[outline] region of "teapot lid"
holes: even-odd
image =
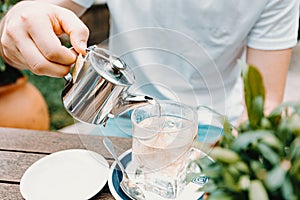
[[[98,47],[95,44],[87,49],[88,53],[87,55],[93,67],[101,77],[114,84],[124,86],[129,86],[133,84],[135,80],[134,74],[127,67],[126,63],[116,56],[115,56],[109,51],[105,49]]]

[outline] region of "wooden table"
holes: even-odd
[[[74,134],[65,134],[54,132],[40,131],[6,128],[0,128],[0,200],[18,200],[23,199],[19,188],[20,180],[25,171],[36,161],[49,154],[59,151],[69,149],[86,149],[94,151],[100,154],[107,159],[110,165],[114,161],[113,158],[105,148],[102,142],[103,137],[97,136]],[[131,139],[111,137],[112,142],[116,145],[116,151],[118,155],[131,148]],[[94,197],[90,200],[107,199],[114,199],[109,190],[107,183],[106,186]]]

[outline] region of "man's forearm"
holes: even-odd
[[[263,77],[266,93],[265,106],[265,110],[266,114],[273,110],[276,106],[282,102],[284,95],[285,86],[287,73],[290,61],[292,49],[277,50],[269,51],[259,50],[248,48],[247,53],[247,63],[256,66],[260,71]]]

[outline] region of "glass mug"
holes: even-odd
[[[197,137],[198,124],[197,115],[195,110],[181,103],[170,101],[160,101],[156,104],[139,107],[134,110],[131,117],[133,130],[132,157],[132,162],[136,166],[134,171],[133,180],[142,186],[146,191],[153,192],[165,198],[174,198],[178,197],[185,187],[186,183],[187,166],[191,161],[190,156],[193,142]]]

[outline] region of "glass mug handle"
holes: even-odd
[[[218,141],[220,136],[224,134],[224,132],[229,130],[225,130],[227,125],[232,129],[234,126],[228,122],[225,116],[219,113],[213,109],[207,106],[198,106],[196,109],[198,116],[198,137],[196,141],[194,141],[190,150],[188,159],[189,159],[187,166],[187,179],[188,177],[187,183],[194,183],[199,186],[203,186],[208,180],[208,178],[202,170],[198,162],[206,162],[213,163],[215,162],[213,158],[209,156],[209,154],[215,145]]]

